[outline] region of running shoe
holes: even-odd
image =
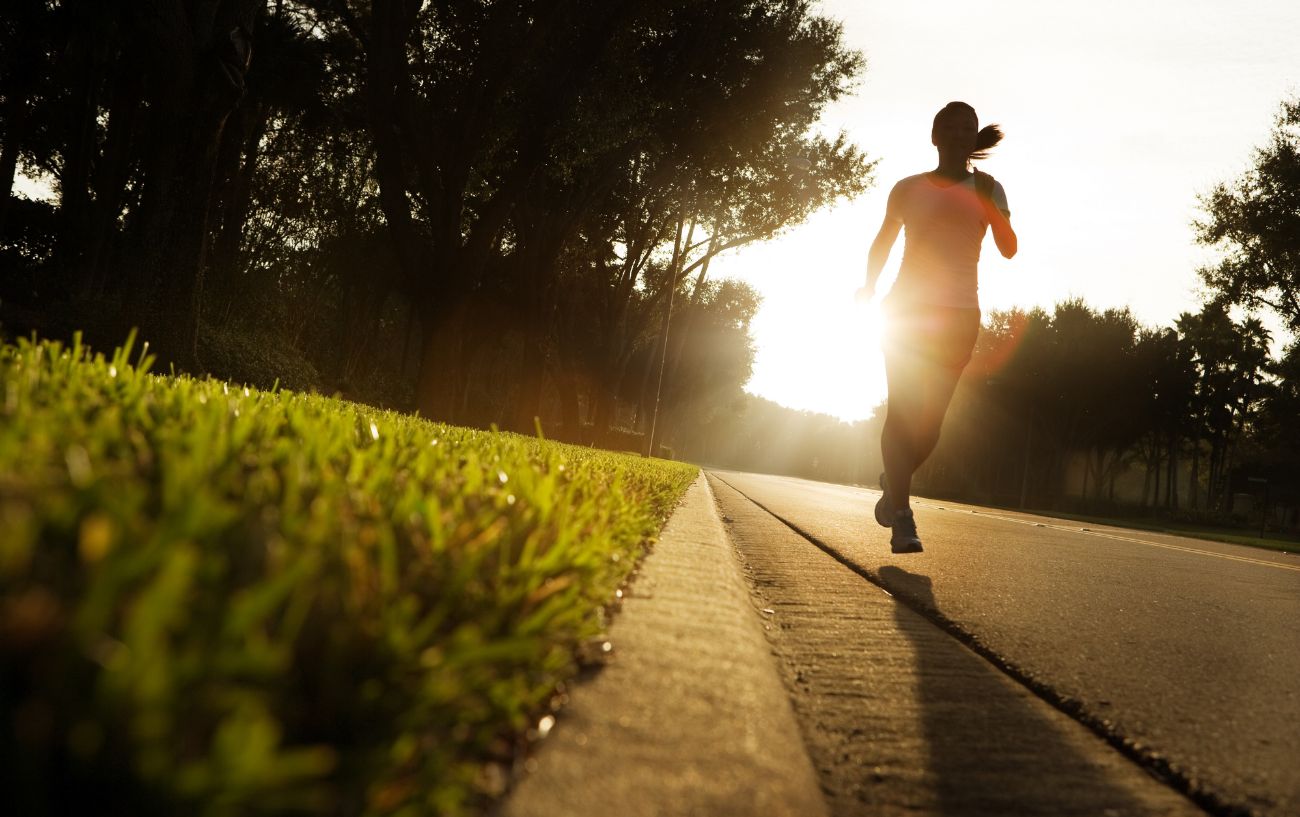
[[[923,551],[922,544],[919,538],[913,513],[909,510],[900,510],[895,515],[892,527],[891,548],[893,553],[913,553]]]
[[[886,476],[883,471],[880,476],[879,483],[881,487],[882,495],[876,504],[874,510],[875,520],[883,527],[892,527],[893,523],[893,518],[892,505],[889,499],[886,482]]]

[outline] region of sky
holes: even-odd
[[[823,412],[849,420],[868,417],[886,395],[874,308],[853,305],[853,291],[863,283],[867,250],[882,220],[887,192],[898,179],[934,168],[937,158],[928,138],[933,114],[951,99],[973,104],[983,124],[1001,123],[1007,138],[980,167],[1003,182],[1019,239],[1020,253],[1008,262],[986,237],[980,268],[980,294],[983,310],[1052,305],[1077,295],[1096,308],[1129,307],[1142,323],[1163,326],[1201,305],[1196,268],[1213,259],[1212,252],[1195,244],[1191,221],[1198,216],[1197,196],[1247,170],[1254,148],[1265,143],[1282,99],[1300,92],[1300,3],[1295,0],[1097,0],[1088,3],[994,0],[979,3],[822,0],[818,12],[843,22],[846,45],[864,53],[867,65],[854,94],[828,108],[819,127],[831,133],[843,130],[878,163],[873,188],[857,199],[822,211],[776,239],[737,250],[713,262],[716,275],[748,281],[765,299],[752,325],[758,353],[748,391],[794,408]],[[900,237],[881,283],[886,291],[903,252]]]

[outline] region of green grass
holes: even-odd
[[[0,347],[0,752],[13,813],[230,814],[282,813],[471,814],[499,790],[503,767],[578,663],[579,650],[603,631],[606,606],[697,471],[695,467],[446,426],[314,395],[255,391],[217,381],[150,375],[144,354],[131,366],[129,346],[108,360],[79,346],[24,342]]]

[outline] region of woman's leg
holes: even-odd
[[[924,403],[913,441],[913,452],[914,470],[919,469],[933,452],[939,440],[943,421],[962,371],[940,366],[930,366],[922,373],[925,380],[924,395]]]
[[[980,315],[978,310],[953,310],[940,307],[901,309],[891,316],[885,344],[885,360],[889,394],[886,419],[882,433],[882,454],[888,486],[889,503],[893,511],[910,510],[911,478],[937,446],[943,421],[962,371],[969,359],[979,331]]]
[[[887,412],[881,440],[882,457],[889,489],[889,503],[894,511],[909,510],[912,476],[932,453],[939,439],[943,421],[962,370],[939,365],[921,356],[902,353],[886,355],[886,371],[889,389]]]
[[[917,356],[901,352],[887,352],[885,359],[888,388],[887,412],[881,438],[881,450],[889,497],[889,506],[893,512],[909,509],[911,480],[916,467],[915,450],[916,426],[921,417],[924,405],[922,386],[924,380],[916,368],[923,363]]]

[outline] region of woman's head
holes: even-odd
[[[1004,135],[998,125],[988,125],[980,130],[976,113],[972,106],[963,102],[955,101],[947,104],[935,115],[932,128],[932,142],[940,151],[966,155],[967,159],[976,160],[987,158],[989,150],[1000,142]]]

